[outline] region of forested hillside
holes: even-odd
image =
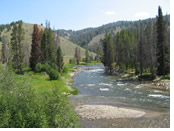
[[[99,45],[100,49],[102,47],[101,42],[102,38],[103,40],[104,38],[105,33],[108,33],[115,34],[120,31],[128,28],[133,27],[133,28],[137,26],[140,22],[146,25],[150,22],[154,23],[156,20],[156,18],[150,18],[148,19],[147,19],[139,21],[121,21],[115,22],[100,26],[101,27],[93,28],[88,28],[81,30],[76,31],[68,30],[57,30],[57,33],[61,36],[83,47],[86,47],[88,44],[88,48],[92,51],[97,52],[97,48]],[[170,21],[170,15],[166,15],[165,17],[164,15],[164,19]]]
[[[103,56],[103,64],[105,65],[106,69],[109,73],[117,72],[118,71],[122,72],[127,70],[130,69],[136,74],[140,74],[141,78],[143,77],[143,73],[151,73],[151,79],[154,79],[156,75],[160,75],[158,76],[170,74],[170,18],[169,16],[165,17],[163,17],[162,10],[159,6],[158,13],[158,15],[155,21],[151,19],[144,21],[139,21],[134,23],[134,25],[128,27],[115,34],[110,33],[106,33],[104,40],[102,42],[104,55]]]

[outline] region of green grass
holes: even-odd
[[[61,78],[58,80],[49,80],[49,76],[44,72],[40,73],[35,73],[28,68],[23,69],[25,70],[25,71],[24,75],[17,75],[16,80],[18,82],[26,81],[26,80],[30,82],[32,88],[40,95],[50,95],[52,91],[56,89],[59,93],[67,95],[73,94],[74,95],[78,94],[78,90],[75,88],[71,87],[71,85],[73,81],[70,75],[69,76],[69,72],[74,71],[75,71],[74,68],[66,66],[68,67],[68,71],[67,73],[63,73],[61,74]]]
[[[87,63],[87,65],[94,65],[103,64],[101,62],[93,61],[89,62],[91,63]]]

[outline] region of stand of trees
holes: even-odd
[[[109,73],[113,73],[115,71],[122,70],[122,71],[132,68],[130,69],[135,69],[135,73],[141,75],[141,77],[144,72],[151,72],[152,76],[152,79],[154,79],[156,75],[165,75],[170,73],[170,51],[169,53],[170,45],[170,41],[169,37],[167,37],[170,33],[171,32],[167,29],[170,24],[169,20],[163,18],[161,7],[159,7],[158,14],[157,19],[156,17],[156,22],[150,21],[149,20],[146,24],[141,21],[140,21],[134,26],[130,26],[129,28],[125,29],[122,30],[115,35],[113,37],[110,33],[105,35],[105,39],[103,41],[103,53],[104,53],[102,61],[106,69]]]
[[[34,24],[34,29],[32,35],[31,55],[28,54],[27,58],[31,57],[30,58],[30,61],[29,59],[31,69],[36,72],[46,71],[47,73],[50,77],[50,79],[58,79],[59,76],[58,71],[60,74],[63,70],[63,64],[64,66],[63,59],[63,55],[61,49],[59,45],[60,40],[56,33],[53,32],[50,27],[50,23],[46,20],[46,28],[43,30],[39,30],[39,29],[38,25]],[[23,74],[23,70],[24,64],[26,61],[24,57],[26,53],[24,53],[25,50],[23,46],[24,37],[25,33],[23,28],[22,27],[22,21],[20,21],[16,23],[11,24],[13,25],[12,29],[10,45],[8,45],[9,48],[10,46],[10,49],[7,48],[7,46],[8,42],[6,37],[4,35],[1,39],[2,45],[2,53],[1,55],[2,63],[5,64],[8,62],[13,68],[15,72],[19,74]],[[27,50],[30,47],[26,47]]]
[[[50,80],[55,80],[59,78],[59,76],[58,72],[60,73],[62,72],[64,63],[63,62],[63,56],[60,47],[57,47],[57,43],[58,39],[52,31],[50,27],[50,23],[46,21],[46,28],[44,31],[42,30],[39,32],[37,25],[34,25],[34,29],[32,37],[32,47],[30,63],[32,70],[37,72],[46,71],[50,77]],[[56,53],[55,51],[56,48]]]

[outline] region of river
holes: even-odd
[[[136,118],[129,118],[107,119],[97,119],[92,120],[85,118],[81,118],[81,126],[84,127],[128,127],[126,128],[133,127],[170,127],[170,92],[166,91],[148,88],[143,87],[143,84],[151,83],[147,81],[127,80],[120,79],[118,76],[113,76],[105,74],[103,65],[93,65],[91,66],[83,66],[77,67],[79,71],[73,76],[74,82],[73,84],[75,88],[77,88],[80,92],[78,95],[69,97],[71,101],[75,108],[81,105],[104,105],[129,109],[133,109],[146,112],[146,114],[140,117]]]

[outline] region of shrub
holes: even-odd
[[[56,70],[58,70],[58,66],[54,63],[50,63],[50,65],[49,63],[50,67]]]
[[[48,121],[49,127],[56,127],[63,128],[67,127],[69,128],[80,127],[79,118],[75,113],[72,106],[69,102],[67,98],[56,91],[53,91],[52,95],[53,96],[48,99],[47,99],[45,103],[46,107],[46,112],[47,116],[51,116],[52,117],[48,117]]]
[[[63,73],[67,73],[68,72],[68,68],[66,67],[63,68]]]
[[[55,80],[59,79],[59,74],[57,70],[51,68],[47,73],[49,76],[50,80]]]
[[[50,80],[58,80],[59,79],[59,75],[58,71],[53,68],[48,64],[44,64],[42,67],[42,71],[46,72],[49,76]],[[54,66],[56,69],[56,67],[53,63],[52,66]]]
[[[42,71],[42,64],[38,63],[35,68],[35,71],[39,73]]]
[[[0,102],[0,128],[43,128],[51,127],[58,128],[56,127],[66,128],[79,127],[79,118],[75,113],[71,104],[69,103],[67,98],[61,95],[58,92],[54,91],[52,93],[49,97],[43,96],[41,97],[40,95],[36,94],[34,90],[32,90],[29,83],[27,81],[29,80],[25,80],[22,82],[16,82],[16,75],[12,72],[6,69],[4,69],[0,68]]]
[[[79,91],[78,89],[73,87],[73,90],[70,92],[74,95],[76,95],[80,92]]]
[[[43,65],[42,66],[42,71],[45,72],[49,72],[50,69],[51,71],[51,66],[49,64],[45,64]]]
[[[4,76],[0,77],[0,81],[4,81],[0,83],[0,93],[1,91],[0,100],[0,127],[6,127],[11,128],[18,127],[16,128],[29,127],[48,127],[47,121],[46,114],[44,110],[44,105],[30,87],[29,83],[27,83],[27,80],[22,82],[18,83],[15,80],[15,74],[7,70],[1,69],[0,74],[0,76]],[[7,78],[4,77],[8,76]]]

